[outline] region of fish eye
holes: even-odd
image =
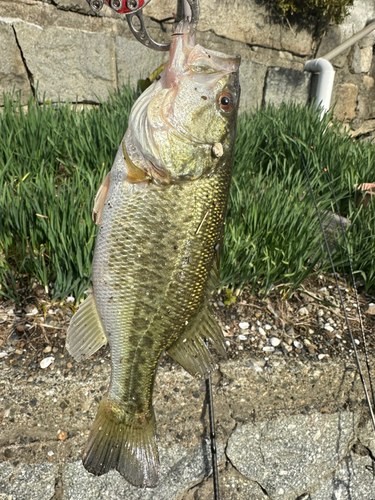
[[[232,110],[234,106],[234,101],[233,97],[230,93],[226,92],[224,92],[220,94],[219,100],[219,104],[222,111],[227,112],[228,112]]]

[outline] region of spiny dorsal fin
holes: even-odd
[[[95,197],[93,210],[92,213],[92,218],[95,224],[99,225],[105,202],[109,188],[110,182],[110,171],[104,179]]]
[[[67,337],[66,346],[70,354],[78,361],[88,358],[107,342],[97,311],[92,293],[85,300],[81,305],[71,320],[70,325],[67,331]]]
[[[205,341],[207,340],[222,356],[226,356],[224,344],[224,338],[221,329],[213,317],[208,304],[206,301],[200,312],[185,333],[185,334],[168,349],[168,354],[186,370],[191,374],[200,376],[205,378],[216,368],[216,364]]]

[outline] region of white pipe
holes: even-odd
[[[329,61],[363,38],[375,29],[375,21],[373,21],[363,29],[328,53],[324,56],[320,58],[312,60],[306,62],[304,69],[313,73],[320,73],[317,87],[315,108],[317,109],[319,105],[323,108],[321,118],[329,109],[335,73],[332,65]]]
[[[364,28],[335,48],[322,57],[328,61],[340,54],[355,43],[360,40],[371,32],[375,29],[375,20],[369,24]]]
[[[316,109],[320,106],[322,109],[321,118],[329,110],[331,97],[332,94],[335,72],[331,63],[327,60],[322,58],[318,58],[313,60],[307,61],[304,67],[304,70],[314,73],[320,73],[317,86],[315,108]]]

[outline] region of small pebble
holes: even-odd
[[[47,455],[50,457],[52,457],[54,454],[55,453],[51,450],[47,452]]]
[[[272,352],[276,349],[272,346],[267,346],[267,345],[263,347],[263,351],[268,352]]]
[[[375,305],[374,303],[370,303],[369,306],[368,310],[367,311],[368,314],[375,315]]]
[[[241,345],[239,345],[238,348],[238,350],[243,350],[243,346]]]
[[[360,344],[360,341],[358,339],[354,339],[355,344],[358,345]]]
[[[40,361],[40,368],[45,369],[53,363],[55,358],[51,356],[45,358]]]
[[[318,292],[323,292],[327,291],[327,288],[325,287],[321,287],[323,288],[318,289]]]
[[[324,311],[321,309],[320,308],[317,312],[317,316],[319,317],[323,317],[324,315]]]
[[[72,366],[72,363],[68,362],[66,366],[67,366],[68,369],[72,368],[73,364]],[[230,343],[229,343],[226,345],[230,345]]]
[[[58,435],[57,436],[60,441],[65,441],[67,437],[67,433],[64,431],[58,431]]]
[[[264,328],[265,330],[269,330],[273,327],[271,325],[267,324],[265,324]]]
[[[242,329],[248,329],[249,327],[249,323],[247,322],[243,322],[239,323],[239,328]]]
[[[298,310],[299,315],[303,316],[307,316],[309,313],[308,309],[305,307],[303,307]]]
[[[247,336],[243,335],[240,335],[238,336],[239,340],[246,341],[247,340]]]
[[[8,356],[8,353],[4,351],[3,351],[1,352],[0,353],[0,359],[5,357]]]
[[[32,316],[38,314],[38,309],[35,307],[31,309],[29,308],[26,309],[26,310],[30,311],[26,313],[26,316]]]
[[[330,332],[333,332],[334,330],[334,328],[328,323],[327,322],[324,326],[324,329]]]
[[[281,340],[275,337],[271,337],[273,338],[270,338],[270,342],[271,346],[276,347],[280,345],[281,341]]]
[[[224,303],[222,301],[218,300],[217,303],[219,307],[224,307]]]
[[[261,327],[258,328],[259,333],[263,336],[266,336],[266,334],[265,330]]]
[[[296,349],[302,349],[303,347],[303,346],[299,341],[295,340],[293,341],[293,345],[294,345]]]
[[[75,302],[75,298],[71,296],[70,296],[66,298],[66,302],[69,303],[73,303]]]
[[[43,351],[43,353],[50,353],[52,349],[52,348],[49,344],[48,347],[47,345]]]
[[[318,357],[319,361],[320,360],[324,359],[327,355],[325,354],[319,354]]]

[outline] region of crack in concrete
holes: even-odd
[[[258,481],[254,481],[259,487],[265,495],[269,498],[270,498],[270,497],[267,491]]]
[[[260,48],[268,50],[275,52],[283,52],[302,59],[312,57],[314,52],[310,54],[300,54],[296,52],[290,50],[279,48],[272,47],[264,45],[253,43],[244,42],[244,41],[227,37],[223,35],[217,34],[212,28],[207,30],[197,30],[197,33],[211,33],[217,37],[226,40],[236,43],[239,43],[250,48]],[[301,61],[301,63],[303,62],[305,61]]]
[[[54,490],[54,494],[51,499],[52,500],[62,500],[63,496],[62,474],[62,472],[61,468],[60,468],[56,475],[55,480]]]
[[[107,17],[105,16],[100,16],[90,9],[89,11],[85,11],[79,8],[79,7],[75,8],[71,8],[71,6],[65,6],[61,5],[55,0],[48,0],[48,2],[47,3],[53,6],[58,10],[60,10],[66,12],[70,12],[74,13],[88,17]]]
[[[34,84],[34,80],[33,75],[29,69],[26,62],[26,58],[25,57],[19,41],[17,35],[15,28],[12,23],[12,25],[11,26],[14,34],[16,43],[18,48],[20,52],[21,58],[26,71],[32,93],[35,98],[36,93]]]
[[[262,100],[261,105],[263,108],[266,104],[266,98],[267,84],[267,80],[269,72],[269,68],[267,68],[267,70],[265,74],[263,87],[262,92]]]
[[[254,479],[251,479],[246,476],[239,471],[238,469],[230,459],[227,454],[226,452],[228,444],[228,441],[227,444],[225,448],[225,454],[227,461],[240,476],[246,481],[252,481],[257,484],[262,491],[266,496],[270,498],[270,497],[267,491],[259,482]],[[229,442],[229,437],[228,440]]]

